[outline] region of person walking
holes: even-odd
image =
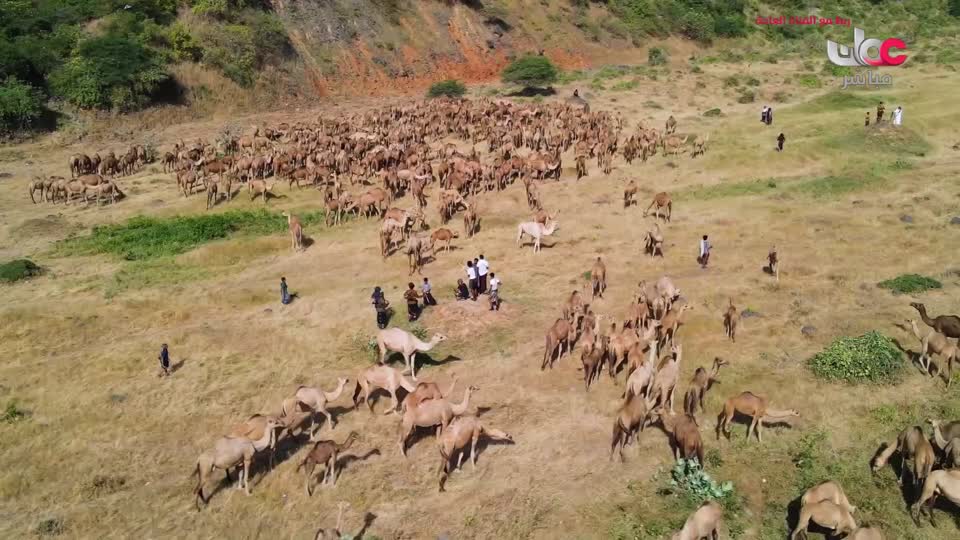
[[[158,357],[159,361],[160,367],[159,377],[170,376],[170,362],[168,349],[168,345],[165,343],[161,345],[161,350]]]
[[[437,301],[435,299],[432,294],[432,287],[428,280],[428,278],[424,277],[421,287],[422,296],[424,300],[424,307],[429,306],[433,306],[437,305]]]
[[[762,109],[761,116],[761,123],[766,123],[767,116],[768,106],[764,105]]]
[[[876,122],[877,124],[881,123],[883,115],[885,111],[885,107],[883,102],[882,101],[877,105],[876,116]]]
[[[893,120],[893,125],[900,126],[902,122],[902,107],[898,106],[892,114]]]
[[[501,280],[495,276],[497,274],[490,272],[490,294],[489,298],[490,304],[490,310],[494,310],[498,311],[500,306],[499,287],[500,289]]]
[[[376,311],[376,319],[378,328],[382,329],[386,328],[388,320],[388,311],[389,303],[386,299],[380,287],[376,286],[372,295],[371,298]]]
[[[420,312],[419,299],[421,295],[416,289],[414,283],[410,282],[408,285],[408,289],[403,295],[407,303],[408,309],[408,321],[415,321],[419,316]]]
[[[768,126],[773,124],[772,123],[773,115],[773,111],[771,107],[768,107],[767,110],[766,119],[766,123]]]
[[[701,266],[704,270],[707,267],[710,255],[711,247],[712,247],[708,239],[708,235],[703,235],[702,239],[700,242],[699,255],[697,259]]]
[[[285,305],[289,304],[291,301],[291,297],[288,291],[288,285],[286,281],[285,277],[281,277],[280,291],[281,295],[281,303]]]
[[[870,124],[870,111],[867,111],[865,117],[865,126],[869,126]]]
[[[473,263],[473,261],[468,260],[466,264],[466,270],[468,281],[470,296],[472,300],[476,301],[477,297],[477,293],[478,279],[476,268]]]
[[[487,292],[487,276],[489,272],[489,265],[488,261],[484,259],[484,255],[480,254],[478,259],[475,263],[477,267],[478,277],[478,288],[480,293],[483,294]]]
[[[782,152],[783,150],[784,145],[785,141],[785,135],[781,132],[777,138],[777,151]]]

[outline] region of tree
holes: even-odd
[[[6,132],[29,127],[41,116],[43,107],[41,93],[33,87],[12,76],[6,79],[0,86],[0,132]]]
[[[538,87],[549,86],[557,80],[558,72],[556,68],[547,57],[536,55],[529,55],[513,61],[502,73],[502,82],[507,83],[512,83],[530,87]]]
[[[463,83],[457,80],[450,79],[452,80],[446,80],[435,83],[429,88],[427,95],[428,97],[433,98],[442,96],[451,97],[460,97],[465,94],[467,89]]]

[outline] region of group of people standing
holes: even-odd
[[[893,112],[891,116],[892,124],[896,126],[900,126],[902,122],[902,107],[898,106]],[[876,122],[877,124],[881,123],[885,112],[885,107],[882,101],[878,103],[876,110]],[[865,117],[865,126],[870,126],[870,111],[867,111]]]
[[[455,292],[457,300],[465,300],[469,299],[476,301],[479,295],[489,293],[490,305],[490,310],[499,310],[500,304],[499,291],[501,280],[497,278],[495,273],[491,272],[489,263],[481,253],[476,259],[466,261],[467,285],[462,280],[458,280],[458,285]]]

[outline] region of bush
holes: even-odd
[[[754,102],[756,97],[754,92],[750,90],[742,90],[740,94],[737,99],[737,103],[745,104]]]
[[[933,289],[938,289],[942,288],[942,283],[932,278],[916,274],[905,274],[892,279],[886,280],[878,283],[878,287],[890,290],[896,295],[918,293]]]
[[[761,84],[760,80],[753,77],[749,77],[745,82],[746,85],[751,86],[757,87]]]
[[[550,60],[544,56],[528,55],[514,61],[502,71],[502,82],[511,83],[531,87],[549,86],[557,80],[558,72],[556,68]]]
[[[710,500],[720,501],[733,495],[734,491],[732,483],[728,481],[721,484],[717,483],[709,474],[705,472],[696,460],[679,459],[671,472],[671,486],[678,488],[693,502],[697,504]]]
[[[822,85],[820,79],[816,75],[810,74],[802,74],[797,77],[797,82],[802,86],[808,88],[820,88]]]
[[[39,266],[27,259],[16,259],[0,265],[0,282],[12,283],[24,279],[41,274],[42,270]]]
[[[872,331],[858,337],[844,337],[836,340],[824,350],[810,359],[809,366],[816,376],[829,380],[841,380],[851,383],[894,383],[899,381],[904,367],[904,361],[901,353],[892,340],[876,331]]]
[[[0,86],[0,133],[24,129],[32,126],[42,113],[42,97],[39,91],[11,75]]]
[[[788,101],[790,97],[789,93],[782,91],[778,91],[773,95],[773,99],[775,102],[782,103]]]
[[[648,50],[648,65],[654,66],[665,65],[668,61],[668,55],[665,49],[658,47],[654,47]]]
[[[722,112],[720,108],[713,108],[708,110],[703,113],[703,116],[708,117],[718,117],[722,116]]]
[[[27,412],[19,408],[15,400],[11,400],[7,404],[0,419],[4,423],[11,424],[26,418]]]
[[[443,96],[450,97],[462,97],[466,92],[466,86],[461,82],[457,80],[446,80],[432,84],[427,93],[427,97],[432,98]]]
[[[725,88],[731,88],[735,87],[739,85],[739,78],[735,75],[731,75],[723,78],[723,84]]]

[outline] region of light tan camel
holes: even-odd
[[[827,480],[808,489],[801,498],[800,502],[801,506],[827,501],[831,502],[852,514],[856,512],[857,507],[850,504],[842,488],[838,482],[831,480]]]
[[[671,540],[699,540],[706,538],[713,540],[718,540],[722,523],[723,510],[720,504],[715,501],[706,501],[694,512],[688,517],[680,531],[672,535]]]
[[[457,383],[457,377],[453,376],[451,383],[446,391],[442,391],[436,383],[432,382],[421,382],[417,384],[415,390],[407,395],[402,402],[400,410],[405,411],[409,408],[418,406],[421,402],[432,399],[441,399],[451,395],[453,392]]]
[[[439,435],[437,439],[441,460],[438,470],[439,476],[439,492],[445,491],[445,483],[453,467],[452,463],[453,457],[457,457],[456,469],[461,469],[463,459],[466,454],[467,443],[471,443],[470,454],[470,460],[473,468],[476,469],[477,451],[477,444],[482,436],[493,440],[513,442],[512,437],[505,432],[484,426],[476,416],[470,415],[464,415],[453,419],[444,431]]]
[[[960,361],[960,349],[955,341],[949,339],[943,334],[931,328],[926,335],[922,335],[915,319],[906,320],[910,325],[914,335],[921,341],[921,348],[919,362],[925,371],[929,374],[933,374],[930,368],[933,354],[939,354],[947,363],[946,382],[949,387],[952,377],[952,369],[954,361]],[[933,364],[937,372],[943,374],[939,366],[934,362]]]
[[[659,321],[650,320],[646,328],[641,329],[642,334],[638,334],[635,329],[623,328],[620,333],[616,333],[615,322],[610,331],[610,348],[609,371],[611,378],[615,378],[620,368],[630,357],[630,351],[636,346],[640,352],[647,349],[652,343],[656,342],[656,336],[660,325]],[[628,363],[627,378],[631,375],[633,370],[639,366],[639,361],[643,359],[641,355],[633,355],[638,364]]]
[[[317,440],[304,459],[296,469],[297,473],[302,468],[306,470],[305,489],[308,496],[312,496],[312,484],[314,468],[318,465],[324,465],[323,477],[320,484],[325,485],[329,479],[334,486],[337,480],[337,462],[340,453],[350,448],[359,437],[357,431],[351,431],[343,443],[337,443],[332,440]]]
[[[791,540],[801,537],[806,538],[806,529],[811,521],[824,528],[831,530],[835,537],[851,532],[856,529],[857,525],[852,515],[843,508],[829,501],[823,501],[801,507],[798,522],[790,537]]]
[[[736,396],[730,398],[725,402],[723,411],[719,414],[716,428],[718,440],[722,431],[730,439],[729,425],[736,412],[753,418],[745,435],[749,438],[751,431],[755,430],[758,441],[762,443],[762,422],[780,422],[792,417],[799,417],[800,413],[792,409],[781,410],[770,408],[767,398],[748,392],[744,392]]]
[[[665,124],[665,128],[664,133],[667,134],[672,134],[676,131],[677,121],[672,114],[668,119]]]
[[[661,407],[667,407],[669,403],[669,411],[673,414],[674,408],[675,394],[679,373],[682,356],[682,345],[678,344],[674,344],[671,348],[671,355],[659,368],[654,377],[650,394]]]
[[[690,157],[696,158],[699,155],[704,155],[709,139],[709,133],[704,136],[696,136],[693,142],[694,147]]]
[[[664,256],[663,247],[665,240],[659,225],[659,223],[654,223],[653,229],[647,231],[644,237],[644,253],[653,256],[657,256],[658,254],[662,257]]]
[[[705,411],[704,402],[704,398],[708,390],[718,381],[717,377],[721,367],[730,363],[718,357],[714,358],[712,372],[708,374],[707,370],[703,367],[698,367],[687,391],[684,397],[684,411],[688,414],[695,415],[698,405],[701,411]]]
[[[873,472],[877,472],[884,467],[894,452],[899,452],[901,459],[900,474],[898,478],[898,485],[903,485],[903,478],[909,467],[915,486],[919,487],[932,469],[935,459],[934,450],[920,426],[914,426],[905,429],[900,433],[895,441],[885,444],[884,448],[875,458],[872,465]]]
[[[277,439],[279,441],[285,437],[292,437],[298,435],[307,429],[307,424],[313,424],[314,412],[310,407],[300,402],[294,398],[287,398],[282,401],[281,408],[281,415],[277,417],[283,428]]]
[[[530,236],[533,240],[534,252],[539,252],[541,249],[541,242],[543,237],[553,235],[559,228],[559,222],[553,221],[545,226],[535,222],[523,222],[517,225],[517,246],[522,247],[522,239],[524,235]]]
[[[644,211],[643,216],[647,216],[651,208],[655,207],[655,216],[657,220],[661,217],[661,210],[663,210],[665,220],[669,222],[671,220],[672,212],[672,199],[668,192],[660,192],[655,195],[647,209]]]
[[[283,212],[282,215],[287,218],[288,224],[288,228],[292,238],[292,249],[295,251],[303,251],[303,243],[302,226],[298,217],[287,212]]]
[[[279,438],[276,433],[271,434],[267,433],[270,425],[276,425],[275,429],[286,427],[280,416],[270,415],[254,414],[244,422],[235,425],[230,428],[226,434],[227,437],[236,438],[244,438],[253,441],[263,440],[265,435],[269,436],[269,448],[257,448],[258,451],[269,449],[269,469],[273,468],[274,455],[276,447],[276,443]]]
[[[238,477],[238,489],[243,489],[249,496],[249,474],[253,458],[256,452],[272,446],[275,439],[275,430],[280,424],[275,420],[267,419],[262,439],[252,440],[242,437],[221,437],[214,444],[213,449],[201,453],[196,463],[194,474],[198,476],[198,482],[195,492],[197,499],[197,509],[201,510],[201,503],[206,504],[208,500],[203,493],[203,487],[210,475],[216,469],[224,470],[229,481],[230,477],[229,469],[236,467],[241,467]]]
[[[366,402],[371,413],[373,412],[373,405],[369,398],[370,394],[378,388],[382,388],[390,394],[392,401],[391,407],[384,411],[384,415],[397,412],[399,405],[396,393],[400,387],[411,393],[416,390],[416,386],[407,380],[398,369],[384,365],[370,366],[357,376],[357,382],[354,392],[353,399],[355,408],[360,404],[360,391],[364,392],[362,400]]]
[[[627,376],[626,385],[624,393],[625,398],[635,395],[650,396],[658,361],[658,351],[657,344],[654,342],[649,344],[648,350],[649,354],[646,361],[641,361],[637,367]],[[631,355],[635,352],[642,354],[638,343],[633,346],[629,354]],[[634,363],[631,358],[631,365]]]
[[[263,203],[266,205],[268,197],[267,196],[269,192],[272,196],[272,190],[275,184],[276,183],[268,183],[264,180],[251,180],[248,184],[248,191],[252,193],[251,200],[254,200],[258,195],[262,197]]]
[[[636,204],[635,196],[638,190],[635,180],[631,179],[625,188],[623,196],[624,198],[624,207],[626,208],[632,205]]]
[[[921,508],[929,501],[930,503],[927,509],[931,524],[936,525],[933,511],[937,495],[943,495],[955,505],[960,506],[960,470],[937,470],[931,472],[924,483],[922,492],[917,502],[913,504],[911,508],[915,521],[919,522]]]
[[[619,456],[622,463],[624,460],[623,447],[627,444],[632,436],[635,442],[638,441],[639,432],[643,430],[648,422],[653,408],[653,400],[645,398],[639,395],[634,395],[627,398],[617,411],[613,426],[610,456],[611,462],[615,451],[619,450]]]
[[[654,422],[658,419],[666,433],[670,436],[673,453],[676,460],[683,459],[689,460],[696,459],[701,467],[705,467],[703,443],[695,417],[684,413],[677,413],[665,411],[662,405],[652,411],[651,415]]]
[[[338,516],[336,528],[319,528],[313,540],[342,540],[343,536],[341,532],[342,518],[343,511],[345,507],[349,506],[349,504],[341,501],[338,505]]]
[[[215,181],[211,180],[206,182],[206,209],[208,210],[212,208],[216,205],[218,198],[218,185]]]
[[[471,238],[476,232],[477,227],[479,224],[479,217],[477,211],[476,203],[468,205],[468,206],[463,215],[464,231],[466,237]]]
[[[600,321],[603,316],[594,314],[589,308],[583,320],[583,326],[579,341],[581,345],[582,354],[589,355],[599,342],[600,332]]]
[[[673,343],[676,339],[676,333],[683,322],[682,318],[685,312],[694,309],[692,305],[685,303],[677,307],[675,306],[667,311],[660,322],[660,347],[662,348],[666,346],[668,342]]]
[[[417,427],[426,427],[439,426],[437,433],[438,437],[450,422],[454,418],[465,414],[468,410],[471,393],[477,391],[479,387],[471,386],[465,390],[464,399],[458,404],[454,404],[446,399],[437,399],[421,402],[419,406],[408,409],[404,412],[399,431],[398,443],[402,455],[406,458],[406,441]]]
[[[338,380],[337,388],[331,392],[326,392],[319,388],[303,386],[299,386],[295,393],[294,398],[308,407],[324,415],[331,429],[335,427],[336,423],[333,417],[327,410],[327,404],[332,401],[338,399],[349,379],[341,377]]]
[[[955,438],[960,438],[960,421],[944,422],[934,419],[928,419],[925,421],[933,426],[934,441],[941,450],[945,449],[947,444]]]
[[[443,250],[449,252],[451,245],[452,239],[459,238],[458,233],[445,228],[439,228],[432,232],[430,238],[430,247],[436,253],[435,247],[437,243],[441,244]]]
[[[607,286],[606,279],[606,267],[601,258],[598,256],[591,270],[591,280],[594,300],[598,296],[603,299],[603,293]]]
[[[885,540],[881,530],[874,527],[866,526],[860,526],[847,536],[845,540]]]
[[[574,329],[579,329],[582,321],[585,316],[589,306],[584,302],[582,293],[578,290],[573,290],[562,307],[562,317],[568,321]]]
[[[739,324],[740,318],[738,311],[731,298],[729,301],[729,305],[723,317],[723,323],[725,335],[727,337],[733,342],[735,342],[736,331]]]
[[[545,370],[548,365],[552,368],[555,361],[560,361],[565,349],[569,352],[571,348],[570,344],[573,337],[574,331],[569,321],[563,318],[558,318],[547,332],[545,338],[545,350],[541,370]],[[554,352],[556,352],[556,356],[554,359]]]
[[[391,328],[378,331],[377,340],[379,352],[379,363],[384,364],[389,352],[400,352],[404,357],[407,368],[405,372],[411,374],[412,381],[416,382],[415,363],[417,353],[430,351],[439,343],[448,339],[443,334],[435,334],[427,343],[420,341],[415,335],[398,328]]]

